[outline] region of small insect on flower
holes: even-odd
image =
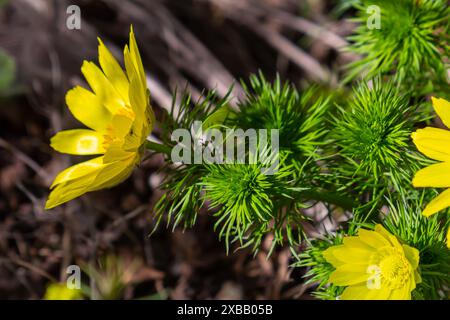
[[[419,151],[430,158],[441,162],[434,164],[418,171],[415,175],[413,182],[414,187],[425,187],[448,188],[428,204],[422,214],[428,217],[450,206],[450,131],[442,129],[430,127],[418,130],[412,134],[412,138]],[[432,100],[434,108],[444,125],[450,128],[450,102],[443,99],[438,99],[433,97]],[[450,249],[450,234],[448,231],[447,236],[447,245]]]
[[[66,94],[66,102],[72,114],[90,129],[67,130],[57,133],[51,140],[51,146],[56,150],[63,153],[78,155],[102,155],[95,158],[75,165],[61,172],[55,179],[51,187],[52,191],[46,204],[46,210],[71,200],[85,193],[114,186],[126,179],[131,173],[135,165],[139,163],[144,150],[144,144],[152,128],[154,121],[154,115],[150,105],[145,74],[132,27],[128,44],[124,49],[125,72],[103,42],[99,38],[99,61],[101,69],[92,62],[85,61],[80,69],[93,91],[78,86],[72,89]]]
[[[421,279],[417,269],[419,262],[419,251],[407,245],[402,245],[395,236],[391,234],[380,225],[376,225],[374,232],[360,228],[358,236],[344,237],[342,245],[334,246],[329,248],[323,252],[324,258],[337,269],[329,277],[329,282],[339,286],[347,286],[340,299],[347,300],[410,300],[412,292]]]

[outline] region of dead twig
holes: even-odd
[[[107,230],[115,228],[126,222],[131,219],[132,219],[137,216],[149,208],[148,207],[147,205],[142,205],[133,210],[125,215],[120,217],[111,223],[107,228]]]
[[[52,282],[58,282],[57,279],[52,276],[44,270],[43,270],[28,262],[16,257],[10,256],[9,255],[9,260],[17,265],[21,266],[37,274],[46,278]]]
[[[0,138],[0,147],[1,147],[11,152],[17,159],[25,164],[29,167],[39,176],[46,182],[48,182],[51,178],[49,174],[36,162],[24,153],[15,147],[10,143],[4,139]]]
[[[209,89],[214,90],[222,97],[226,96],[230,87],[234,85],[233,95],[239,97],[243,97],[243,90],[236,79],[232,75],[224,66],[196,36],[190,31],[158,1],[152,2],[136,0],[140,5],[129,3],[125,4],[123,1],[113,0],[108,0],[119,7],[122,12],[138,20],[143,24],[147,24],[149,15],[155,18],[160,26],[161,30],[160,37],[169,47],[174,53],[174,62],[181,68],[188,72],[191,76],[204,83]]]
[[[210,3],[219,8],[231,19],[237,23],[245,25],[281,53],[314,78],[324,82],[333,82],[331,72],[326,68],[321,66],[319,62],[310,55],[304,51],[280,34],[264,24],[253,14],[245,7],[246,10],[242,10],[242,2],[240,6],[230,6],[228,1],[216,0],[208,0]]]

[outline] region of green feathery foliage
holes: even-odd
[[[339,149],[338,154],[346,159],[347,165],[341,166],[344,175],[351,180],[355,179],[365,181],[364,186],[380,184],[385,185],[392,185],[392,181],[403,181],[408,180],[408,185],[412,173],[418,168],[418,155],[411,143],[410,136],[413,130],[414,124],[419,122],[425,118],[419,109],[410,105],[408,97],[401,94],[392,82],[382,82],[381,78],[376,78],[369,83],[363,82],[357,85],[354,91],[354,97],[349,102],[347,108],[341,107],[338,115],[334,116],[335,129],[333,130],[332,135]]]
[[[272,85],[260,75],[251,77],[250,87],[243,85],[247,95],[239,104],[238,110],[233,110],[228,104],[226,99],[219,99],[213,94],[206,94],[197,104],[192,104],[188,94],[181,101],[181,111],[176,119],[169,113],[164,121],[162,138],[165,144],[172,147],[175,143],[169,140],[172,130],[180,128],[189,128],[197,121],[203,121],[203,128],[217,127],[225,134],[228,129],[279,129],[279,162],[274,175],[265,175],[262,170],[267,167],[267,160],[257,159],[245,165],[234,162],[221,164],[187,164],[179,165],[169,164],[163,169],[167,176],[162,186],[167,191],[157,204],[155,211],[158,223],[165,217],[169,225],[177,226],[181,223],[185,228],[194,226],[198,213],[204,208],[213,213],[216,218],[215,226],[228,251],[231,243],[236,242],[241,247],[251,246],[254,252],[258,250],[262,241],[267,234],[274,234],[271,251],[278,245],[282,245],[287,241],[292,248],[299,245],[303,234],[302,221],[307,220],[302,210],[320,201],[335,204],[349,209],[353,207],[353,202],[321,184],[320,150],[325,144],[327,131],[324,127],[329,103],[327,99],[322,98],[315,89],[308,90],[301,94],[289,84],[282,86],[279,78]],[[248,140],[244,139],[246,157],[249,161],[253,155],[249,153]]]
[[[292,265],[293,267],[300,268],[304,268],[305,272],[303,276],[306,284],[314,284],[316,285],[312,293],[312,295],[320,299],[327,300],[334,300],[343,292],[343,288],[328,283],[328,280],[331,274],[334,270],[334,268],[331,264],[327,262],[323,256],[323,252],[331,246],[342,244],[342,240],[343,234],[339,233],[334,236],[329,235],[324,239],[314,239],[306,241],[306,247],[298,254],[293,255],[298,259]]]
[[[251,76],[248,84],[242,83],[245,95],[236,108],[231,107],[227,97],[220,99],[211,91],[194,103],[186,93],[181,100],[181,109],[176,117],[173,112],[166,114],[162,124],[162,141],[170,149],[177,144],[169,138],[173,131],[180,128],[191,129],[195,121],[202,121],[202,129],[214,128],[220,130],[228,141],[237,138],[227,136],[229,129],[252,130],[277,129],[279,134],[279,160],[274,175],[266,175],[267,162],[250,151],[250,139],[243,139],[245,158],[250,163],[242,164],[226,158],[224,163],[174,164],[168,160],[163,170],[166,178],[162,186],[167,191],[156,205],[157,226],[164,218],[172,226],[193,227],[200,213],[210,214],[215,220],[215,230],[229,252],[232,243],[237,248],[249,247],[256,253],[267,236],[273,236],[269,255],[277,246],[288,244],[296,261],[292,266],[305,269],[306,282],[318,284],[312,294],[323,299],[337,299],[345,289],[327,282],[334,269],[323,257],[323,251],[332,246],[341,244],[344,237],[356,235],[361,227],[372,228],[380,222],[403,243],[420,250],[419,271],[423,280],[412,293],[414,299],[440,299],[448,297],[449,269],[449,251],[446,247],[445,234],[449,223],[448,216],[438,215],[428,218],[422,217],[421,210],[436,195],[434,190],[416,191],[411,184],[412,175],[429,161],[417,151],[411,140],[411,133],[432,117],[427,97],[429,92],[447,92],[449,10],[444,0],[352,0],[339,3],[350,4],[356,9],[358,26],[348,49],[363,57],[350,64],[347,81],[361,74],[364,79],[352,88],[345,87],[324,93],[314,86],[300,91],[290,84],[282,84],[279,77],[271,84],[262,74]],[[304,211],[318,203],[325,205],[325,217],[333,221],[334,214],[344,212],[350,219],[345,223],[341,223],[334,235],[328,234],[319,239],[308,239],[303,230],[304,222],[315,223]],[[367,22],[369,15],[367,8],[376,4],[381,10],[381,28],[369,30]],[[201,152],[209,147],[208,141],[202,141]],[[272,145],[261,145],[256,146],[267,151]],[[195,153],[194,141],[191,142],[191,153]]]
[[[411,183],[414,173],[426,163],[432,163],[418,153],[410,138],[412,131],[431,118],[432,112],[424,98],[430,93],[438,93],[443,97],[448,97],[448,87],[447,72],[449,60],[449,20],[450,12],[446,1],[416,0],[362,0],[342,1],[338,8],[342,10],[352,5],[356,10],[358,26],[350,40],[351,44],[348,49],[363,57],[350,64],[346,82],[360,76],[371,81],[358,84],[354,89],[353,97],[345,104],[339,103],[338,112],[332,116],[330,135],[333,141],[324,147],[325,154],[335,154],[322,163],[326,173],[327,183],[337,185],[338,189],[357,199],[351,219],[337,230],[335,235],[328,234],[324,238],[308,240],[296,257],[295,267],[305,268],[307,283],[317,283],[312,295],[322,299],[337,299],[345,288],[329,284],[329,278],[334,269],[324,258],[322,253],[329,247],[341,244],[343,237],[356,235],[360,227],[371,228],[377,223],[381,223],[402,242],[419,250],[420,254],[419,270],[422,280],[412,293],[413,299],[447,299],[449,295],[450,266],[449,261],[450,252],[446,245],[446,232],[449,224],[448,211],[426,219],[420,210],[436,196],[436,190],[415,190]],[[381,10],[380,29],[369,28],[368,18],[376,12],[373,4]]]
[[[243,84],[247,97],[239,103],[239,110],[233,114],[229,122],[229,126],[246,129],[256,128],[275,129],[279,130],[280,156],[286,159],[280,165],[289,167],[295,187],[310,190],[302,193],[306,198],[336,203],[347,208],[352,206],[352,202],[348,199],[344,199],[333,190],[331,193],[327,192],[332,186],[323,184],[323,169],[318,162],[324,161],[324,149],[330,141],[327,135],[329,131],[328,119],[331,113],[331,97],[329,93],[326,99],[319,91],[318,87],[313,86],[300,92],[288,82],[283,85],[278,77],[272,85],[267,81],[262,74],[250,76],[250,86]]]
[[[161,189],[166,190],[155,206],[155,218],[157,222],[154,229],[155,231],[165,214],[168,226],[172,224],[174,228],[180,224],[185,228],[194,227],[197,216],[204,204],[201,195],[202,190],[199,184],[202,178],[207,171],[205,167],[201,164],[183,165],[175,165],[168,160],[162,170],[165,174],[165,179],[161,185]],[[228,105],[228,95],[222,99],[218,98],[214,91],[208,92],[197,101],[193,102],[190,95],[186,93],[182,94],[179,105],[178,113],[176,114],[175,104],[177,100],[177,94],[174,95],[171,111],[164,114],[161,124],[162,133],[161,136],[163,143],[171,149],[176,143],[171,140],[171,135],[174,130],[183,128],[190,129],[193,125],[195,121],[205,121],[215,112]]]
[[[381,74],[393,75],[395,80],[404,84],[403,88],[414,89],[419,92],[418,88],[425,88],[427,83],[432,87],[439,83],[446,82],[446,76],[449,60],[449,24],[450,10],[446,0],[359,0],[353,5],[357,10],[357,16],[354,20],[359,24],[354,34],[349,39],[352,44],[348,49],[362,56],[362,59],[355,61],[348,66],[349,71],[347,80],[355,78],[361,74],[368,78]],[[376,5],[380,10],[380,21],[379,30],[375,24],[369,28],[376,12],[369,9]]]
[[[261,164],[217,164],[207,166],[208,172],[200,183],[204,190],[205,200],[209,201],[209,208],[217,212],[213,215],[217,216],[216,229],[220,229],[218,238],[224,238],[228,252],[230,240],[238,239],[241,246],[247,241],[255,242],[257,247],[261,241],[260,237],[269,232],[271,221],[275,218],[276,202],[282,198],[293,198],[287,192],[296,193],[294,188],[289,189],[289,181],[288,181],[290,172],[286,170],[280,171],[274,175],[264,175]]]
[[[280,138],[280,152],[290,154],[292,159],[302,161],[311,156],[317,156],[316,150],[326,143],[325,137],[327,130],[324,124],[325,117],[330,105],[330,100],[317,94],[317,90],[313,87],[301,93],[288,83],[282,85],[279,78],[272,84],[266,81],[263,75],[254,75],[250,77],[250,86],[243,84],[247,96],[245,100],[240,102],[238,114],[232,124],[236,127],[246,129],[253,128],[278,129]]]

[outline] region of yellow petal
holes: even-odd
[[[125,149],[134,149],[138,148],[141,144],[148,136],[142,137],[149,131],[144,129],[148,127],[146,114],[146,110],[148,107],[148,98],[145,89],[139,83],[136,76],[132,76],[134,77],[131,79],[129,96],[132,108],[136,116],[133,123],[133,128],[131,134],[127,138],[126,144],[124,146]]]
[[[145,73],[140,54],[138,48],[134,33],[133,27],[131,25],[129,38],[130,48],[131,57],[137,71],[141,80],[141,81],[145,82]]]
[[[99,44],[98,50],[99,52],[99,62],[102,69],[108,79],[115,88],[120,95],[123,100],[128,104],[129,103],[128,98],[129,83],[127,78],[119,63],[117,61],[106,46],[104,44],[100,38],[98,38]]]
[[[412,182],[415,187],[430,187],[443,188],[450,187],[450,162],[441,162],[443,163],[438,163],[431,165],[416,172]]]
[[[330,275],[329,282],[330,282],[338,286],[345,286],[357,284],[362,283],[366,283],[369,277],[366,266],[362,265],[354,265],[346,264],[340,266]]]
[[[387,288],[386,288],[382,286],[378,289],[368,289],[368,291],[366,297],[367,300],[388,300],[391,293],[391,289]]]
[[[56,186],[50,194],[46,204],[46,209],[52,208],[74,199],[86,193],[113,186],[123,181],[131,174],[133,167],[130,162],[132,158],[121,161],[108,163],[101,166],[96,170],[91,171],[87,174],[78,177],[61,183]]]
[[[427,217],[440,211],[450,206],[450,189],[448,189],[444,191],[429,203],[426,207],[422,213],[423,215]]]
[[[50,188],[54,188],[56,185],[76,179],[93,173],[97,171],[102,167],[103,163],[103,157],[98,157],[93,159],[74,165],[66,169],[58,174]]]
[[[145,119],[146,119],[142,129],[141,136],[141,145],[145,142],[153,129],[153,126],[155,122],[155,116],[153,111],[150,105],[148,105],[146,109],[145,115]]]
[[[369,289],[365,284],[361,284],[363,285],[351,286],[346,288],[341,296],[341,300],[387,300],[390,294],[390,290],[384,288],[376,289]]]
[[[408,280],[408,283],[404,286],[407,286],[409,289],[409,293],[411,293],[416,287],[416,283],[415,278],[416,280],[416,275],[418,275],[418,273],[414,272],[412,272]],[[418,281],[417,283],[419,283]]]
[[[389,295],[389,300],[411,300],[411,293],[409,284],[406,285],[400,288],[392,290],[390,296]]]
[[[115,115],[114,115],[111,121],[111,125],[110,128],[112,136],[117,139],[124,139],[127,134],[129,134],[131,128],[133,124],[133,120],[129,115],[121,114],[123,113],[119,113]]]
[[[387,240],[382,236],[376,232],[363,229],[359,229],[358,234],[358,235],[362,241],[363,241],[370,246],[377,249],[386,246],[391,246],[390,242]]]
[[[355,236],[350,236],[348,237],[344,237],[343,242],[346,247],[356,248],[368,250],[370,250],[374,249],[360,239],[359,237]]]
[[[387,240],[391,243],[391,245],[400,249],[403,247],[401,245],[397,238],[386,230],[381,224],[377,224],[375,227],[375,231],[381,235]]]
[[[416,249],[407,245],[403,245],[403,248],[405,255],[410,263],[412,267],[414,270],[418,267],[419,263],[419,251]]]
[[[134,168],[136,161],[136,157],[130,157],[120,161],[114,162],[102,169],[96,177],[95,180],[89,188],[89,191],[94,191],[98,190],[112,187],[122,182],[128,178],[131,174]]]
[[[62,153],[72,154],[79,155],[88,155],[101,154],[105,152],[104,145],[103,147],[104,139],[103,134],[92,130],[84,129],[76,129],[70,130],[61,131],[51,138],[51,146],[56,150]]]
[[[432,102],[435,110],[438,115],[444,124],[449,128],[450,128],[450,102],[446,100],[445,99],[432,97]]]
[[[124,150],[122,146],[120,141],[115,141],[109,145],[107,152],[105,154],[103,159],[105,163],[115,162],[119,161],[123,161],[127,160],[131,158],[138,158],[139,156],[138,152],[132,152]]]
[[[450,149],[446,146],[450,146],[450,131],[437,128],[430,127],[426,127],[426,128],[418,130],[411,135],[414,142],[418,150],[430,158],[440,161],[450,161]]]
[[[129,81],[132,82],[133,78],[135,79],[136,83],[136,85],[140,86],[146,93],[147,89],[146,80],[145,76],[145,72],[143,68],[141,63],[140,62],[141,66],[137,65],[140,64],[135,62],[135,57],[133,57],[133,53],[131,53],[129,47],[125,45],[124,52],[124,61],[125,67]],[[141,70],[138,69],[142,68]]]
[[[106,77],[104,73],[92,62],[84,61],[81,70],[86,79],[98,98],[102,103],[112,114],[116,114],[120,108],[126,108],[126,104],[117,91]]]
[[[363,285],[352,286],[346,287],[343,293],[340,297],[341,300],[366,300],[366,298],[369,292],[368,293],[369,290],[365,284],[361,284]]]
[[[69,289],[66,283],[51,283],[47,288],[45,292],[45,294],[43,298],[45,300],[75,300],[82,299],[83,296],[81,292],[81,289]]]
[[[104,131],[111,120],[112,115],[107,108],[103,106],[102,101],[92,92],[84,88],[77,86],[66,93],[66,103],[74,117],[84,124],[88,127],[97,131]]]
[[[45,206],[46,209],[50,209],[57,206],[76,198],[87,192],[89,185],[94,181],[95,177],[99,170],[95,170],[88,174],[70,181],[61,183],[56,186],[52,191],[49,196]]]
[[[349,248],[345,246],[344,247],[337,249],[339,250],[334,250],[333,253],[336,258],[344,263],[353,264],[363,264],[367,266],[367,263],[372,256],[374,252],[367,250],[355,248]]]
[[[130,87],[129,94],[130,98],[131,106],[134,112],[137,116],[137,120],[142,122],[145,120],[144,117],[145,111],[147,107],[148,103],[148,98],[146,94],[146,88],[142,86],[142,85],[137,78],[137,76],[133,76],[130,81]]]
[[[130,82],[133,77],[133,76],[137,76],[139,80],[140,77],[132,58],[131,55],[128,45],[125,45],[123,53],[124,59],[124,63],[127,76]]]
[[[414,283],[417,284],[421,283],[422,281],[422,279],[419,272],[416,269],[414,272]]]
[[[337,267],[343,264],[343,262],[337,258],[334,254],[335,251],[340,249],[340,247],[344,247],[342,245],[340,246],[334,246],[329,248],[325,250],[322,254],[326,261],[331,264],[335,267]]]

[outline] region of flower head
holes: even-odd
[[[344,238],[342,245],[330,247],[322,253],[325,259],[337,269],[330,276],[329,281],[338,286],[346,286],[341,298],[345,300],[411,300],[411,292],[421,280],[417,270],[419,262],[419,251],[407,245],[401,245],[398,239],[381,226],[377,225],[374,231],[360,229],[358,236]]]
[[[143,150],[143,145],[152,128],[154,117],[149,101],[144,70],[132,28],[130,32],[129,47],[125,46],[124,52],[125,72],[103,42],[99,38],[99,61],[101,69],[92,62],[84,61],[81,70],[92,90],[91,91],[79,86],[72,89],[66,94],[66,103],[74,116],[90,129],[80,129],[68,130],[57,133],[51,140],[51,146],[56,150],[63,153],[78,155],[102,155],[95,158],[75,165],[61,172],[55,179],[51,187],[52,191],[46,204],[47,209],[54,207],[71,200],[85,193],[113,186],[125,180],[131,173],[134,167],[140,160]]]
[[[424,210],[423,215],[428,216],[432,215],[450,206],[450,131],[442,129],[430,127],[418,130],[412,134],[412,138],[419,151],[430,158],[441,162],[429,166],[417,172],[413,180],[414,187],[425,187],[448,188],[428,204]],[[446,127],[450,128],[450,102],[443,99],[432,98],[433,105],[436,112]],[[447,237],[447,245],[450,249],[450,235],[448,232]]]
[[[43,298],[46,300],[77,300],[82,299],[82,293],[80,289],[74,289],[68,288],[67,284],[65,283],[51,283],[47,288]]]

